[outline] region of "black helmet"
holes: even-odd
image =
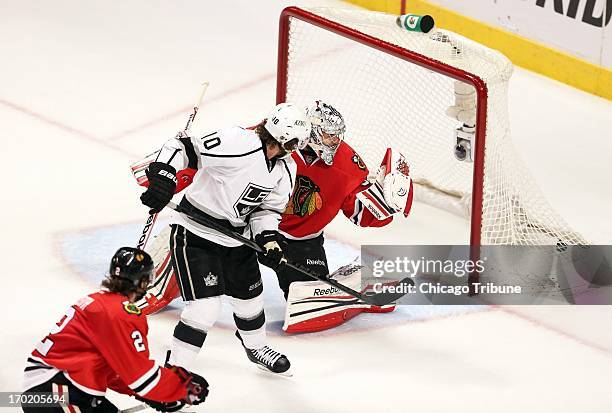
[[[131,247],[120,247],[111,260],[109,271],[110,278],[117,278],[131,281],[135,288],[139,284],[141,279],[146,276],[151,283],[154,277],[154,264],[152,259],[148,253],[140,249]]]

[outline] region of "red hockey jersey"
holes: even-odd
[[[63,317],[46,337],[37,346],[28,359],[25,371],[25,390],[31,388],[48,380],[60,371],[78,388],[90,394],[100,396],[104,395],[107,388],[130,395],[136,394],[147,399],[168,402],[183,399],[187,394],[187,387],[174,372],[158,365],[150,359],[147,339],[148,327],[145,315],[133,304],[129,303],[124,295],[105,291],[101,291],[83,298],[69,308]]]
[[[308,164],[300,151],[293,152],[292,156],[297,165],[297,174],[293,192],[279,227],[289,238],[298,239],[305,239],[314,237],[320,234],[328,223],[337,215],[340,210],[355,224],[364,227],[378,227],[386,225],[392,221],[392,217],[380,221],[368,211],[356,197],[356,194],[368,188],[370,184],[366,179],[368,175],[368,170],[362,159],[344,140],[340,145],[334,157],[332,166],[326,164],[320,159],[316,159],[313,163]]]

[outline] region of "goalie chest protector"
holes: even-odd
[[[319,157],[312,164],[308,165],[300,151],[293,152],[292,156],[297,165],[297,174],[294,189],[282,218],[280,230],[293,239],[311,238],[320,234],[328,223],[342,210],[349,217],[355,214],[354,208],[360,208],[354,195],[370,185],[366,180],[369,171],[362,159],[344,140],[340,145],[334,157],[332,165],[327,165]]]

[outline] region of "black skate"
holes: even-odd
[[[265,346],[259,349],[250,349],[246,348],[238,331],[236,331],[235,335],[241,342],[249,360],[254,363],[260,368],[269,372],[285,376],[291,376],[292,374],[290,369],[291,365],[287,357],[275,351],[267,346]]]

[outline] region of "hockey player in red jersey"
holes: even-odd
[[[317,100],[309,112],[312,128],[309,145],[292,155],[298,167],[294,190],[284,214],[279,228],[287,240],[283,250],[287,259],[321,275],[329,274],[324,244],[323,230],[340,211],[354,224],[363,227],[381,227],[391,223],[394,213],[401,212],[407,216],[412,205],[412,185],[403,156],[399,155],[395,166],[390,162],[384,162],[376,180],[368,181],[368,169],[359,155],[344,141],[345,125],[342,115],[333,106]],[[393,305],[382,308],[357,303],[355,299],[338,291],[330,293],[336,301],[331,310],[327,296],[312,297],[298,293],[293,298],[290,294],[290,286],[296,282],[313,282],[310,278],[302,273],[283,266],[276,271],[279,283],[288,302],[284,329],[289,332],[304,332],[322,330],[336,326],[362,312],[386,312],[394,310]],[[299,323],[291,320],[294,315],[308,313]],[[293,302],[299,302],[299,306],[292,310]],[[391,149],[384,160],[390,161]],[[324,305],[316,304],[323,299]]]
[[[135,248],[123,247],[116,252],[111,261],[108,277],[101,283],[105,289],[82,298],[69,308],[59,322],[36,347],[27,360],[24,375],[24,394],[42,392],[64,395],[69,404],[65,406],[54,405],[51,411],[76,413],[80,412],[115,412],[119,410],[104,396],[107,389],[134,396],[154,408],[163,411],[176,411],[186,404],[198,404],[204,401],[208,393],[208,384],[205,379],[180,367],[168,366],[162,367],[150,359],[147,339],[148,327],[146,317],[134,303],[143,296],[153,276],[153,262],[148,253]],[[23,405],[24,412],[49,411],[48,407],[43,408]]]

